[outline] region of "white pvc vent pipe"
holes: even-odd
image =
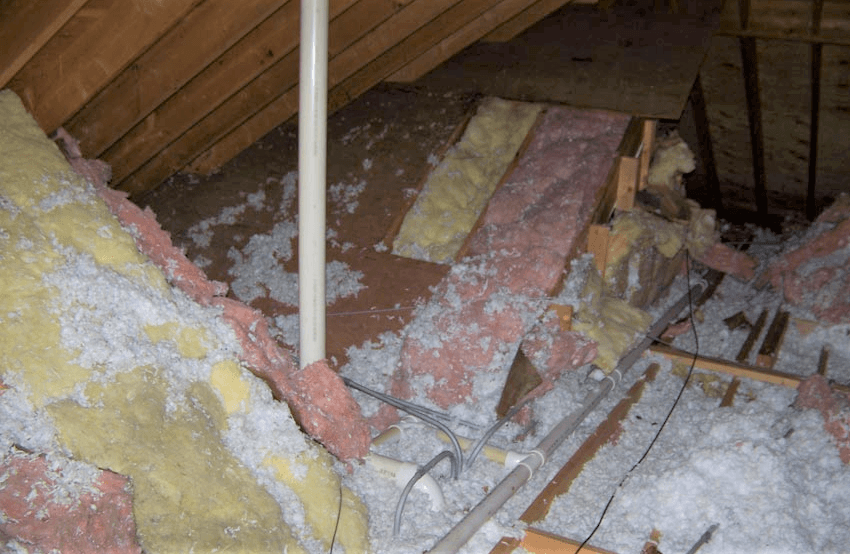
[[[300,368],[325,358],[325,334],[326,314],[325,297],[326,155],[328,0],[301,0],[299,104],[299,271]]]

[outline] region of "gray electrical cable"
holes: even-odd
[[[497,431],[515,415],[521,409],[525,402],[521,402],[511,408],[505,416],[492,425],[476,443],[467,457],[465,468],[470,469],[479,453],[486,445],[492,436]]]
[[[463,454],[462,449],[456,436],[449,427],[423,411],[420,406],[374,390],[358,383],[346,377],[342,377],[344,383],[348,386],[369,395],[420,419],[436,427],[445,433],[449,438],[454,449],[454,454],[452,466],[452,475],[455,480],[459,478],[461,469],[463,466]]]
[[[457,461],[454,458],[454,454],[447,450],[440,453],[423,466],[418,469],[408,482],[402,492],[397,505],[394,519],[393,532],[393,536],[396,537],[400,531],[401,519],[406,500],[410,492],[420,478],[427,474],[436,464],[446,457],[451,457],[452,461],[452,467],[456,467],[455,465]]]
[[[614,387],[625,372],[632,367],[642,354],[652,343],[653,339],[647,337],[622,358],[613,374],[618,375],[617,382],[611,374],[598,384],[594,390],[588,393],[579,409],[566,417],[551,430],[531,453],[510,473],[477,505],[428,552],[432,553],[448,553],[457,552],[488,519],[497,513],[500,508],[526,483],[530,480],[534,473],[546,460],[572,433],[586,417]],[[694,286],[656,321],[647,333],[649,337],[660,334],[672,319],[688,304],[691,297],[701,293],[705,286],[703,282]]]

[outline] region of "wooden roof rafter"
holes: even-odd
[[[0,84],[16,92],[47,134],[62,126],[80,141],[84,156],[104,158],[113,168],[114,186],[138,195],[154,188],[177,170],[212,171],[297,112],[299,4],[298,0],[246,0],[237,4],[223,0],[174,0],[164,3],[151,0],[46,0],[37,4],[15,0],[0,0],[0,36],[9,47],[0,52]],[[373,86],[397,73],[412,81],[477,40],[498,31],[503,38],[520,32],[570,0],[330,0],[329,111],[338,109]]]

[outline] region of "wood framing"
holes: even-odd
[[[247,0],[237,3],[220,0],[189,0],[122,2],[115,0],[47,0],[37,3],[9,0],[0,4],[0,84],[15,91],[47,134],[61,126],[79,141],[84,156],[104,159],[113,169],[112,185],[137,195],[153,189],[177,170],[212,172],[273,128],[297,115],[299,54],[299,0]],[[414,79],[499,27],[517,32],[544,17],[570,0],[329,0],[329,112],[336,110],[387,78]]]

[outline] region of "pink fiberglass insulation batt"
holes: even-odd
[[[850,323],[850,272],[845,271],[850,259],[850,202],[845,197],[823,213],[810,228],[814,231],[803,245],[783,256],[768,268],[766,277],[775,288],[783,291],[786,300],[795,305],[809,309],[816,318],[822,322],[834,324]]]
[[[0,541],[5,536],[14,538],[19,544],[39,552],[95,552],[113,554],[127,554],[140,553],[141,549],[136,540],[136,529],[134,520],[131,487],[128,478],[108,471],[100,471],[89,492],[81,492],[77,498],[55,494],[64,487],[57,481],[70,479],[52,468],[50,462],[42,456],[22,452],[7,456],[0,466],[0,474],[3,478],[3,486],[0,490],[0,499],[6,519],[0,523]]]
[[[392,378],[391,394],[411,399],[423,395],[443,410],[457,404],[476,405],[483,411],[494,409],[502,389],[490,387],[487,398],[477,397],[476,382],[504,383],[508,368],[500,362],[533,325],[549,292],[556,287],[570,255],[577,250],[577,240],[589,223],[597,197],[604,184],[629,119],[626,115],[553,106],[544,115],[526,151],[503,185],[493,194],[478,230],[473,235],[467,256],[439,283],[428,305],[408,327],[399,365]],[[587,359],[587,343],[577,340],[571,341],[582,353],[563,353],[548,357],[554,364],[569,360],[579,363]],[[379,428],[391,422],[396,414],[384,408],[372,421]],[[550,380],[567,367],[539,368]]]
[[[826,378],[820,375],[816,374],[801,382],[798,388],[798,396],[794,403],[795,407],[807,409],[816,409],[824,416],[824,429],[832,436],[839,451],[839,456],[844,463],[850,464],[850,398],[845,394],[832,390]]]
[[[371,437],[359,407],[338,375],[323,360],[299,371],[289,353],[280,348],[268,332],[267,324],[261,312],[232,299],[223,297],[229,287],[224,283],[208,280],[204,272],[187,259],[183,252],[174,246],[168,233],[161,228],[150,209],[142,210],[127,199],[125,193],[109,189],[100,173],[87,176],[92,179],[98,194],[125,228],[131,232],[140,251],[149,257],[165,274],[171,283],[202,305],[214,305],[222,308],[224,318],[234,330],[242,345],[241,359],[248,364],[251,371],[269,384],[276,398],[287,402],[296,419],[306,432],[321,443],[332,453],[343,460],[362,458],[367,453]],[[87,168],[98,162],[71,157],[72,167]]]

